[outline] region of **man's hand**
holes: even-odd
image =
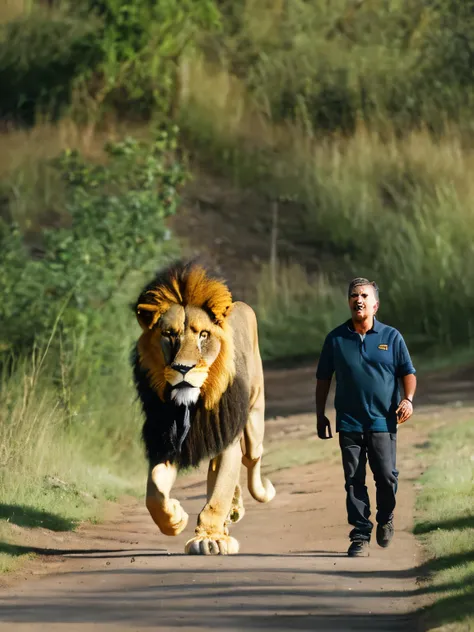
[[[411,401],[407,399],[402,399],[396,411],[398,424],[401,424],[408,420],[413,414],[413,405]]]
[[[324,440],[325,439],[329,439],[333,437],[330,423],[329,419],[325,416],[320,416],[322,417],[317,417],[317,433],[319,438]]]

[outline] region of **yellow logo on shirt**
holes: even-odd
[[[386,344],[381,344],[377,347],[381,350],[388,351],[388,345]]]

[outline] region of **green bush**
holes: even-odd
[[[153,143],[139,143],[133,139],[107,144],[107,164],[90,164],[76,152],[67,152],[54,162],[65,183],[65,216],[60,227],[42,229],[38,256],[30,256],[21,233],[16,225],[0,224],[0,266],[3,272],[0,278],[0,291],[3,298],[0,308],[0,318],[2,322],[1,343],[3,348],[17,351],[30,349],[34,342],[44,344],[58,318],[65,335],[102,327],[106,307],[130,276],[157,266],[164,255],[168,236],[164,219],[176,211],[178,199],[177,188],[185,178],[184,166],[171,154],[176,147],[176,132],[168,133],[163,130]]]
[[[173,109],[178,88],[177,70],[182,53],[195,45],[202,31],[213,30],[219,27],[219,14],[213,0],[196,3],[191,0],[174,0],[164,3],[151,0],[135,0],[131,2],[112,0],[84,0],[84,4],[101,20],[103,26],[97,39],[97,45],[101,51],[101,59],[92,77],[85,77],[85,90],[95,99],[99,109],[111,109],[123,116],[138,118],[167,114]]]
[[[94,41],[98,25],[96,21],[64,14],[48,15],[35,11],[30,14],[0,26],[0,84],[2,88],[0,95],[0,117],[11,121],[33,124],[38,113],[44,113],[54,118],[58,117],[69,102],[74,81],[77,76],[98,64],[100,51]]]
[[[213,0],[196,3],[191,0],[156,3],[152,0],[138,0],[131,2],[112,0],[84,0],[74,4],[63,3],[63,9],[47,12],[39,9],[0,26],[0,81],[2,88],[0,99],[0,116],[31,125],[39,112],[55,119],[74,101],[74,115],[84,118],[99,118],[106,111],[112,109],[120,114],[135,118],[148,117],[159,112],[168,113],[174,102],[177,80],[177,68],[181,53],[195,44],[201,32],[219,27],[219,13]]]
[[[386,125],[388,121],[400,131],[425,124],[436,131],[442,129],[447,120],[461,121],[469,126],[474,84],[473,68],[474,14],[471,0],[463,3],[416,0],[378,0],[374,2],[322,1],[310,3],[300,0],[270,6],[265,0],[243,3],[238,16],[224,4],[223,34],[214,38],[209,50],[243,81],[262,114],[277,122],[292,120],[303,123],[317,134],[336,131],[353,132],[360,121],[375,125]]]

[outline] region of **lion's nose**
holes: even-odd
[[[192,369],[195,365],[188,365],[172,363],[171,368],[179,372],[184,376],[188,371]]]

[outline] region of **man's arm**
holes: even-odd
[[[413,414],[413,399],[416,391],[417,381],[415,374],[409,374],[401,377],[404,394],[404,398],[400,403],[399,407],[397,408],[398,424],[401,424],[408,420]]]
[[[332,433],[329,419],[325,415],[325,408],[333,374],[335,369],[334,364],[333,344],[330,334],[325,339],[319,359],[316,374],[317,381],[316,384],[316,405],[317,427],[317,434],[320,439],[325,439],[332,438]]]
[[[404,397],[399,404],[396,412],[399,425],[408,420],[413,415],[413,398],[415,394],[417,381],[415,374],[415,369],[411,360],[409,352],[403,337],[399,334],[398,359],[398,363],[397,372],[402,382]]]
[[[404,393],[404,397],[412,402],[416,391],[417,381],[415,374],[409,374],[402,377],[402,384]]]
[[[331,383],[331,379],[327,380],[317,379],[316,388],[316,405],[317,427],[317,434],[320,439],[325,439],[332,438],[332,434],[330,422],[325,413],[325,409]]]

